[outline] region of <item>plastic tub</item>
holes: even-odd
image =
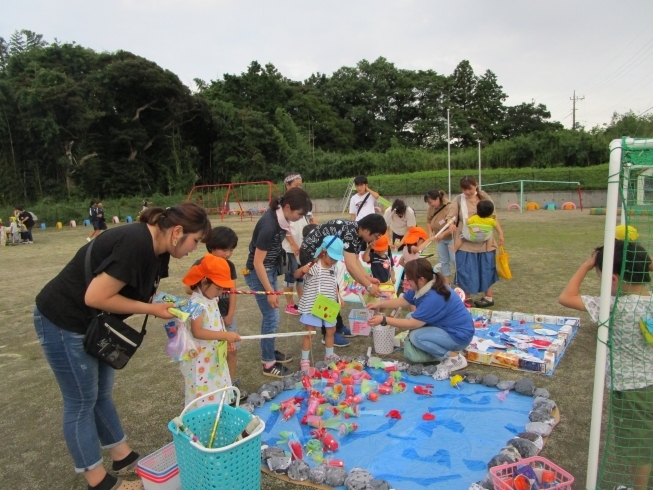
[[[140,460],[136,469],[136,473],[141,477],[143,484],[144,490],[182,490],[174,443],[170,443],[162,448]]]

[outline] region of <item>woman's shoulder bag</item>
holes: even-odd
[[[137,331],[111,313],[99,312],[91,307],[92,319],[84,338],[84,348],[87,353],[116,369],[123,369],[141,344],[146,333],[147,315],[144,320],[141,331]],[[91,267],[91,251],[95,241],[91,241],[85,256],[85,273],[87,288],[93,278]]]

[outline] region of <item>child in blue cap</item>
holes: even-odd
[[[338,292],[338,285],[336,271],[336,265],[338,261],[344,260],[344,242],[336,236],[325,236],[320,247],[316,251],[314,256],[317,260],[310,267],[304,277],[304,292],[299,303],[300,321],[305,327],[307,331],[315,331],[316,327],[326,327],[325,343],[326,349],[325,362],[337,361],[338,357],[334,353],[334,343],[335,325],[310,313],[319,294],[327,298],[341,303]],[[300,370],[307,371],[310,367],[310,361],[311,335],[307,335],[302,341],[302,358],[300,364]]]

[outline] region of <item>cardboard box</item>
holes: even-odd
[[[519,367],[520,358],[518,355],[504,352],[494,352],[492,356],[493,360],[492,362],[506,367],[518,369]]]
[[[546,364],[546,372],[547,372],[555,368],[555,361],[556,357],[555,353],[546,351],[544,354],[544,360]]]
[[[572,331],[573,331],[573,327],[567,324],[566,324],[559,329],[559,334],[566,334],[567,336],[571,335]]]
[[[492,361],[492,354],[488,352],[480,351],[473,349],[466,349],[465,354],[468,361],[475,362],[486,364],[490,364]]]
[[[491,318],[493,311],[488,309],[483,309],[474,307],[470,309],[469,310],[473,318],[481,317]]]
[[[542,373],[546,373],[547,369],[547,364],[544,360],[524,359],[519,359],[519,368],[522,369]]]
[[[492,314],[492,322],[496,322],[506,320],[512,320],[513,316],[512,312],[506,311],[493,311]]]

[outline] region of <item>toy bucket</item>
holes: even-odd
[[[394,343],[395,327],[384,327],[379,325],[373,328],[373,335],[374,349],[377,354],[382,355],[391,354],[394,350]]]
[[[185,433],[180,431],[171,420],[168,429],[172,432],[181,481],[182,489],[204,490],[260,489],[260,437],[266,425],[261,421],[258,427],[248,436],[235,442],[252,418],[251,414],[238,407],[240,392],[236,387],[226,387],[194,400],[182,412],[180,417],[183,423],[199,440],[200,444],[194,441]],[[205,447],[210,439],[218,409],[218,404],[207,405],[188,411],[199,400],[212,396],[217,400],[221,399],[216,394],[227,390],[235,392],[236,407],[232,407],[224,403],[215,439],[215,448],[210,449]]]

